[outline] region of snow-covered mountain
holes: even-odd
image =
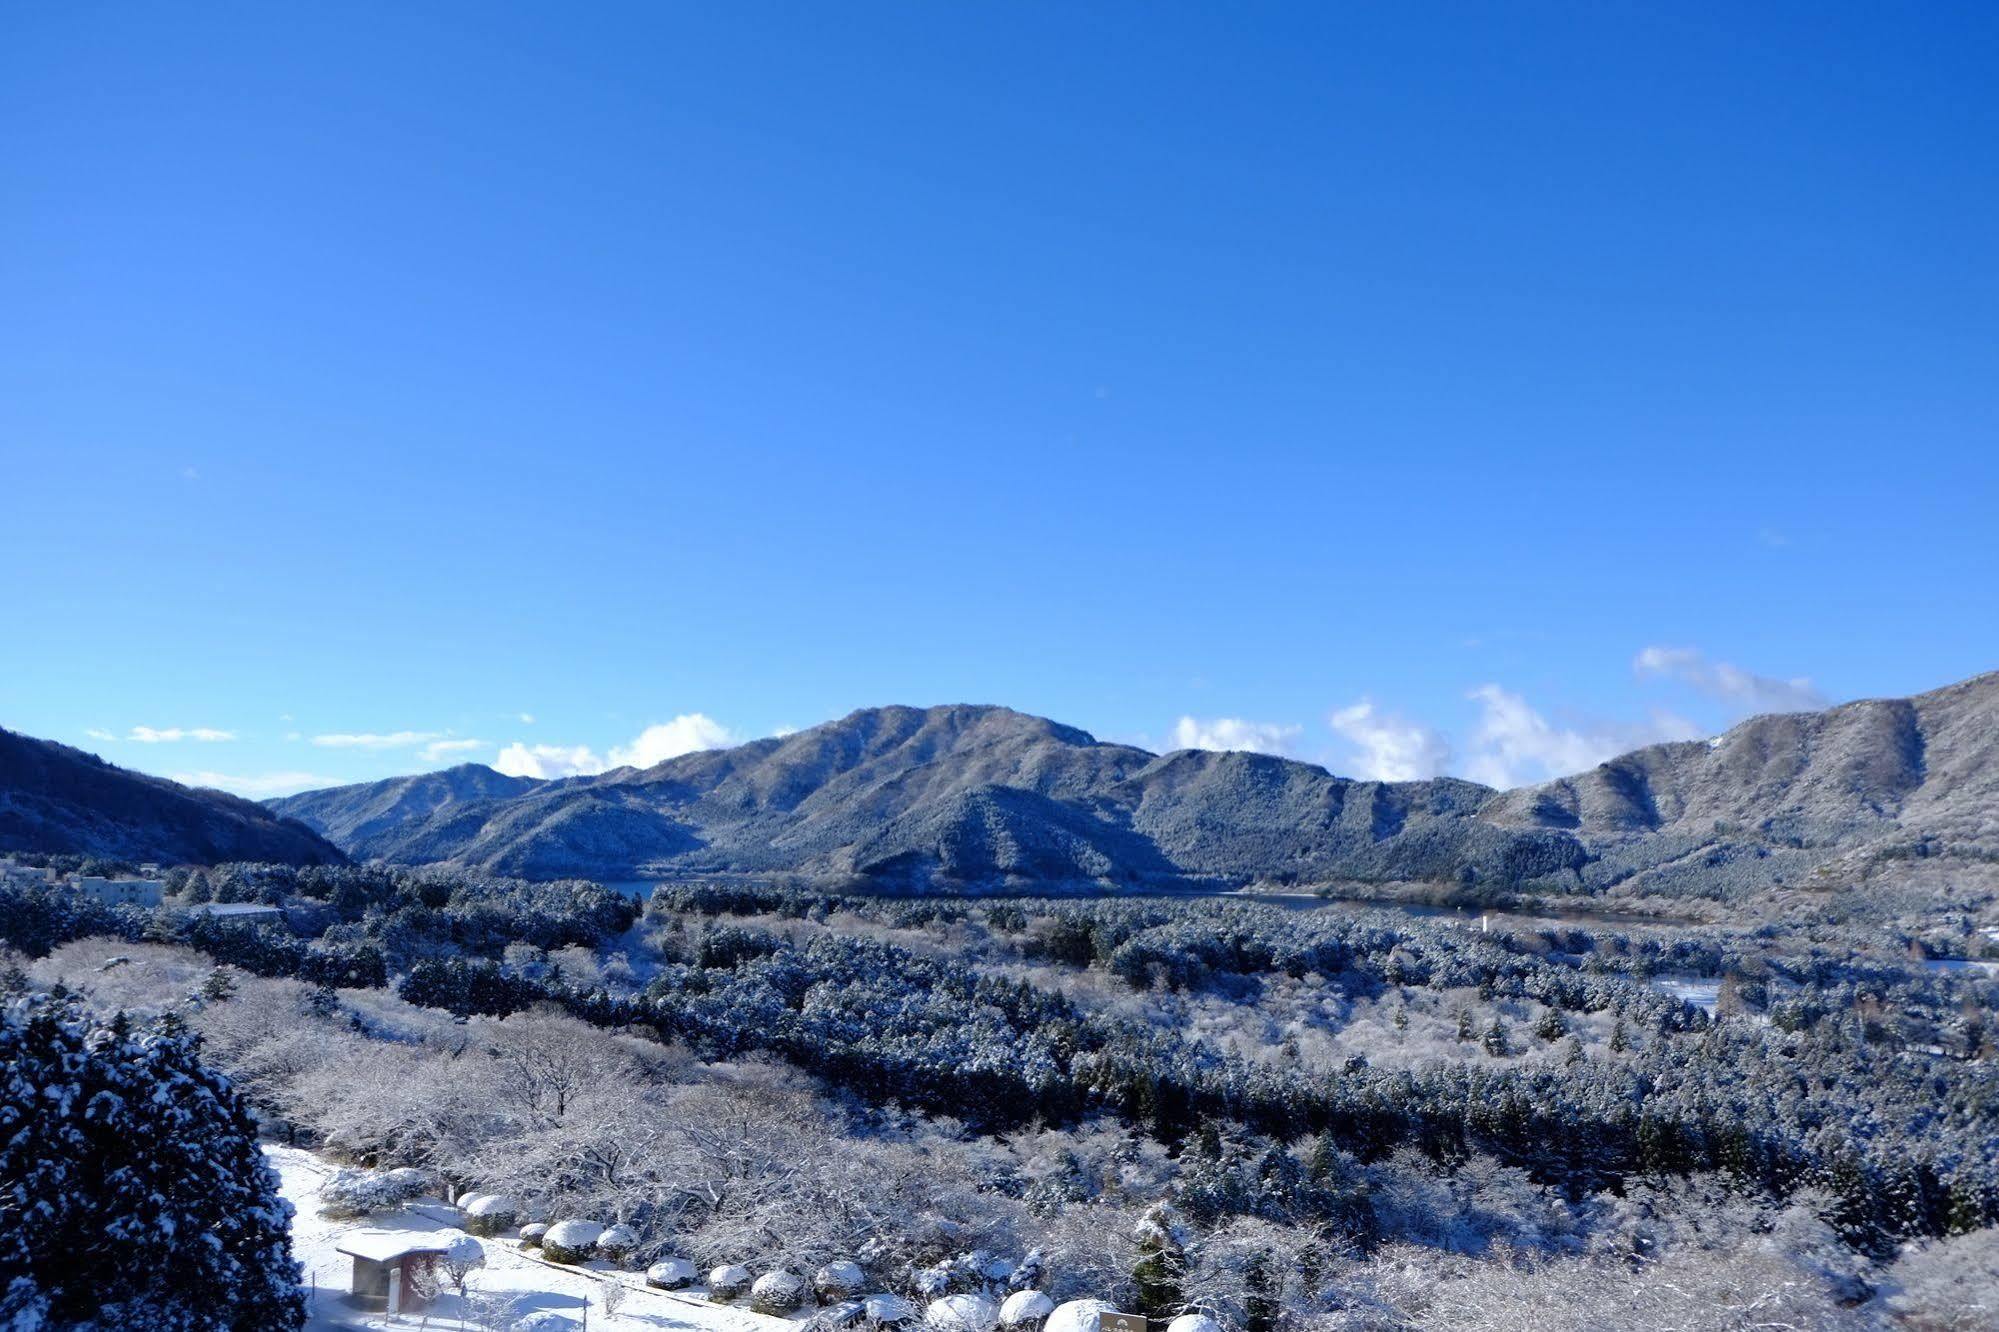
[[[1395,783],[1346,780],[1313,765],[1258,754],[1182,751],[1160,756],[1000,706],[871,708],[799,733],[562,783],[530,784],[471,765],[442,774],[312,792],[270,804],[327,834],[358,858],[408,863],[443,861],[525,876],[633,877],[643,872],[789,873],[919,891],[1091,882],[1160,887],[1189,882],[1440,881],[1578,891],[1736,892],[1801,881],[1833,860],[1850,869],[1947,850],[1976,859],[1999,844],[1999,673],[1910,699],[1859,702],[1817,713],[1752,718],[1712,743],[1652,746],[1558,782],[1506,792],[1451,778]]]

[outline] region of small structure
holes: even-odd
[[[364,1227],[349,1232],[336,1243],[336,1251],[354,1260],[350,1293],[356,1303],[366,1308],[382,1309],[391,1314],[418,1311],[426,1304],[417,1288],[417,1275],[428,1273],[440,1263],[448,1248],[448,1237],[434,1232],[392,1231]]]

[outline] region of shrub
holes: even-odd
[[[693,1262],[680,1258],[666,1258],[654,1263],[646,1270],[645,1277],[648,1284],[661,1289],[675,1290],[691,1285],[697,1276],[697,1270]]]
[[[595,1246],[604,1229],[593,1222],[577,1219],[559,1221],[548,1228],[541,1237],[543,1255],[553,1263],[580,1264],[595,1256]]]
[[[781,1316],[794,1311],[803,1303],[804,1283],[799,1276],[787,1270],[780,1270],[767,1273],[758,1278],[751,1289],[750,1302],[753,1311],[772,1316]]]
[[[711,1300],[731,1300],[740,1298],[749,1291],[751,1280],[749,1271],[741,1266],[729,1265],[715,1268],[708,1274],[707,1287]]]

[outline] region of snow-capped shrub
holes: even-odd
[[[680,1289],[692,1284],[698,1274],[693,1262],[680,1258],[666,1258],[654,1263],[646,1269],[645,1278],[649,1285],[663,1289]]]
[[[998,1322],[998,1310],[992,1300],[977,1294],[953,1294],[933,1301],[925,1310],[924,1324],[932,1332],[993,1332]]]
[[[519,1219],[520,1207],[516,1200],[505,1195],[489,1194],[475,1196],[462,1205],[464,1228],[473,1235],[492,1236],[512,1228]]]
[[[734,1264],[714,1268],[708,1275],[706,1284],[710,1297],[717,1300],[731,1300],[739,1298],[749,1291],[752,1276],[746,1268]]]
[[[1167,1332],[1222,1332],[1220,1325],[1214,1318],[1204,1314],[1190,1313],[1174,1318],[1168,1325]]]
[[[803,1301],[804,1285],[802,1278],[787,1270],[777,1270],[763,1275],[756,1280],[750,1291],[750,1305],[753,1311],[772,1316],[780,1316],[796,1310]]]
[[[544,1223],[532,1223],[521,1228],[519,1235],[520,1244],[524,1248],[534,1248],[540,1246],[549,1227]]]
[[[575,1318],[568,1314],[555,1310],[544,1310],[530,1313],[511,1324],[511,1332],[575,1332],[579,1325]]]
[[[478,1240],[469,1235],[459,1235],[447,1242],[443,1260],[446,1266],[468,1270],[485,1266],[485,1252]]]
[[[543,1255],[553,1262],[574,1264],[583,1262],[594,1256],[596,1243],[604,1229],[593,1222],[577,1219],[559,1221],[548,1228],[542,1236]]]
[[[424,1178],[421,1172],[411,1171],[376,1172],[363,1170],[341,1170],[322,1187],[320,1209],[322,1216],[339,1220],[357,1219],[373,1213],[401,1207],[422,1193]]]
[[[1100,1314],[1114,1311],[1113,1306],[1103,1301],[1094,1299],[1081,1299],[1063,1303],[1052,1310],[1043,1325],[1042,1332],[1099,1332]]]
[[[399,1167],[383,1172],[384,1177],[399,1189],[407,1189],[409,1197],[417,1197],[431,1192],[435,1182],[429,1172],[412,1167]]]
[[[1055,1307],[1054,1302],[1040,1290],[1028,1289],[1011,1293],[1000,1306],[999,1319],[1001,1326],[1016,1332],[1037,1332]]]
[[[866,1277],[857,1263],[842,1260],[829,1263],[816,1271],[813,1281],[814,1292],[821,1304],[828,1304],[854,1300],[862,1294]]]
[[[639,1243],[639,1235],[631,1228],[621,1224],[615,1224],[602,1232],[595,1245],[598,1256],[614,1262],[621,1262],[635,1250]]]
[[[891,1293],[879,1293],[868,1297],[864,1303],[864,1318],[869,1323],[882,1328],[902,1327],[917,1322],[919,1317],[916,1307],[901,1296]]]

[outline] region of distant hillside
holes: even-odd
[[[0,850],[69,853],[166,864],[265,861],[298,864],[344,863],[346,858],[336,846],[304,826],[279,818],[257,804],[218,791],[187,788],[166,780],[118,768],[80,750],[0,729]]]
[[[1991,673],[1912,698],[1859,701],[1819,712],[1762,716],[1746,721],[1711,742],[1664,744],[1634,751],[1576,776],[1504,793],[1481,816],[1501,827],[1566,831],[1582,840],[1592,855],[1580,878],[1592,888],[1620,885],[1636,892],[1717,895],[1779,883],[1798,883],[1829,862],[1854,875],[1881,861],[1948,858],[1979,863],[1999,860],[1999,673]]]
[[[321,826],[355,856],[409,863],[444,861],[527,877],[779,872],[911,890],[966,891],[1082,885],[1167,888],[1200,883],[1421,881],[1559,891],[1731,895],[1807,880],[1820,866],[1860,874],[1871,864],[1942,853],[1999,859],[1999,673],[1911,699],[1854,703],[1827,712],[1753,718],[1713,742],[1645,748],[1568,779],[1505,793],[1453,778],[1397,784],[1346,780],[1313,765],[1257,754],[1186,751],[1160,756],[1000,707],[871,708],[799,733],[584,779],[523,785],[480,767],[296,796],[275,805]]]
[[[1515,877],[1581,863],[1582,849],[1567,832],[1489,827],[1471,817],[1494,793],[1454,779],[1394,784],[1348,781],[1311,765],[1257,755],[1186,752],[1161,757],[1130,746],[1102,743],[1080,730],[996,706],[868,709],[788,737],[682,756],[645,770],[548,785],[518,796],[447,804],[429,816],[372,831],[345,843],[356,856],[412,863],[446,860],[510,874],[632,876],[646,870],[801,874],[922,889],[1084,884],[1167,887],[1219,880],[1425,879],[1454,877],[1466,863],[1489,865]],[[364,786],[297,799],[334,797],[357,808],[383,794]]]
[[[315,791],[265,801],[264,806],[281,817],[294,819],[342,846],[362,844],[459,803],[516,797],[542,784],[533,778],[507,776],[483,765],[469,763],[441,771]]]

